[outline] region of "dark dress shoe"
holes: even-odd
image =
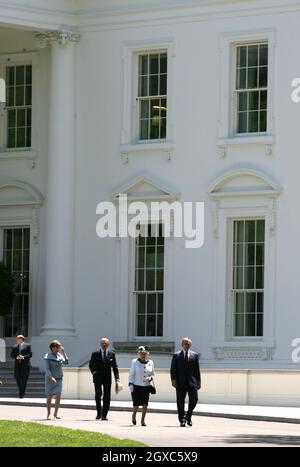
[[[135,425],[136,425],[136,420],[133,416],[132,418],[132,424]]]
[[[100,414],[99,416],[98,414],[95,418],[96,420],[100,420],[101,418]]]
[[[187,424],[188,426],[192,426],[192,421],[191,420],[187,420]]]
[[[180,423],[181,428],[182,427],[185,427],[185,420],[182,420]]]
[[[102,417],[101,420],[104,421],[108,421],[108,418],[106,417]]]
[[[142,421],[141,426],[147,426],[145,422],[143,422]]]

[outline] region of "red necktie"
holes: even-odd
[[[185,363],[185,367],[188,368],[188,353],[186,350],[185,355],[185,360],[184,358]]]

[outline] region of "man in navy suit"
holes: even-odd
[[[92,354],[89,364],[89,368],[93,376],[93,380],[95,388],[95,397],[97,413],[96,420],[107,420],[107,415],[110,406],[111,390],[112,377],[111,376],[111,370],[113,370],[116,382],[119,382],[119,372],[114,352],[108,350],[110,342],[108,338],[102,338],[100,342],[100,349]],[[103,408],[101,405],[101,399],[103,393]]]
[[[182,350],[174,353],[173,355],[170,372],[171,376],[172,386],[176,388],[177,408],[180,426],[184,427],[186,423],[190,426],[192,426],[192,414],[198,400],[198,391],[201,387],[201,379],[199,363],[199,356],[197,353],[190,350],[192,343],[191,339],[185,336],[182,340]],[[188,394],[189,399],[188,410],[186,414],[184,407],[186,394]]]
[[[22,398],[24,397],[26,388],[31,366],[30,365],[30,359],[32,356],[31,345],[25,342],[25,337],[22,335],[18,335],[16,338],[16,345],[12,348],[11,355],[15,362],[14,369],[14,373],[16,381],[18,386],[19,392],[19,397]]]

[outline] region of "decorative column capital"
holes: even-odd
[[[66,31],[46,31],[42,32],[35,32],[34,35],[36,42],[38,48],[46,48],[50,44],[56,44],[61,47],[66,46],[69,42],[74,43],[79,42],[80,38],[80,34]]]

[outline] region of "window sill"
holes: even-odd
[[[128,145],[121,145],[120,150],[121,156],[124,163],[129,163],[129,156],[135,155],[143,155],[151,153],[152,154],[164,155],[166,158],[166,160],[171,160],[173,155],[174,147],[173,142],[151,142],[147,143],[139,143]]]
[[[23,150],[17,151],[14,150],[10,151],[0,152],[0,160],[27,160],[31,162],[31,168],[35,168],[35,163],[37,156],[37,151],[33,150]]]
[[[250,136],[238,136],[234,137],[222,138],[218,139],[217,148],[219,158],[223,158],[226,157],[229,147],[236,146],[258,145],[265,146],[265,152],[267,156],[272,156],[273,153],[274,137],[273,135],[256,135]]]

